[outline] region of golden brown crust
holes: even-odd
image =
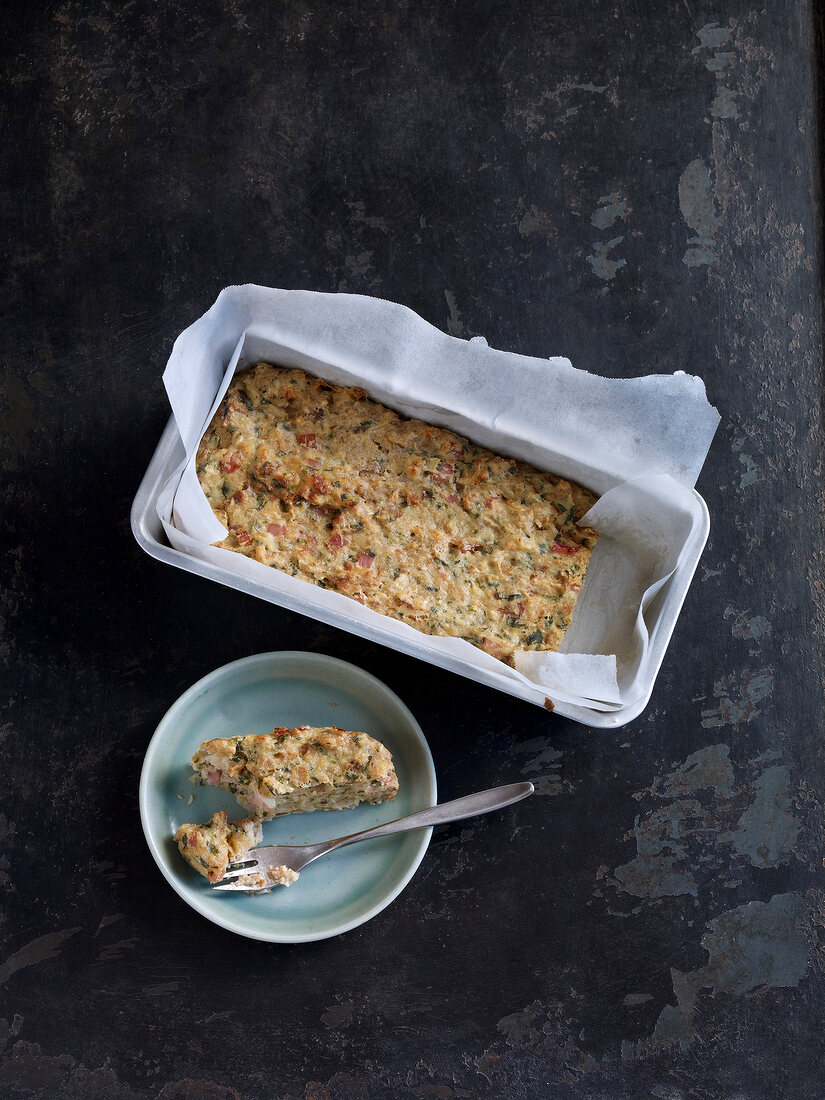
[[[598,534],[575,523],[597,499],[590,491],[513,459],[503,458],[447,430],[405,418],[370,399],[361,389],[331,385],[302,371],[261,364],[235,378],[202,441],[197,458],[198,479],[217,517],[230,532],[220,545],[305,580],[336,591],[427,633],[460,637],[511,663],[515,649],[556,650],[568,627]]]

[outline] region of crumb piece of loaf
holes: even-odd
[[[268,892],[272,887],[280,885],[289,886],[299,879],[299,873],[284,865],[268,868],[264,871],[253,870],[238,877],[235,881],[241,882],[243,886],[254,888],[259,892]]]
[[[389,751],[379,742],[364,732],[347,731],[336,727],[302,727],[276,728],[269,734],[220,738],[203,743],[192,758],[192,767],[205,784],[224,787],[231,792],[252,818],[262,820],[293,813],[349,809],[362,802],[381,803],[393,799],[398,791],[398,781]]]
[[[337,592],[427,634],[460,637],[510,665],[516,650],[557,650],[569,626],[598,533],[577,523],[597,498],[585,488],[523,462],[496,454],[449,430],[406,418],[370,398],[362,389],[329,383],[299,370],[260,363],[234,378],[201,442],[197,457],[197,475],[206,498],[228,534],[218,545],[300,579]]]
[[[181,855],[196,871],[214,884],[223,878],[229,863],[238,861],[252,848],[261,843],[262,837],[261,825],[256,821],[248,819],[228,823],[225,811],[217,811],[208,823],[200,824],[182,824],[174,835]]]

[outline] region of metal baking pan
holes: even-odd
[[[155,559],[314,618],[336,627],[362,636],[535,704],[535,694],[514,681],[473,667],[465,662],[431,650],[424,634],[421,641],[401,639],[382,630],[326,608],[314,606],[311,600],[298,599],[177,550],[168,543],[157,513],[157,503],[161,488],[184,458],[184,452],[174,419],[170,417],[135,497],[131,512],[131,527],[138,544]],[[694,494],[701,506],[702,522],[692,533],[686,559],[658,594],[650,612],[649,686],[643,696],[628,706],[612,713],[606,713],[565,703],[555,703],[554,712],[591,727],[617,728],[635,719],[646,707],[680,611],[709,533],[709,515],[704,501],[694,489]]]

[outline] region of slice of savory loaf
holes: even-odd
[[[346,810],[362,802],[377,803],[393,800],[398,790],[398,781],[389,751],[369,734],[328,727],[301,726],[296,728],[276,728],[269,734],[219,738],[203,743],[192,759],[192,766],[203,782],[228,789],[253,819],[264,820],[291,813],[305,813],[320,810]]]

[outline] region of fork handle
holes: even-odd
[[[405,831],[458,821],[505,807],[526,798],[535,791],[531,781],[501,786],[455,799],[372,828],[329,841],[324,847],[325,852],[365,840]]]

